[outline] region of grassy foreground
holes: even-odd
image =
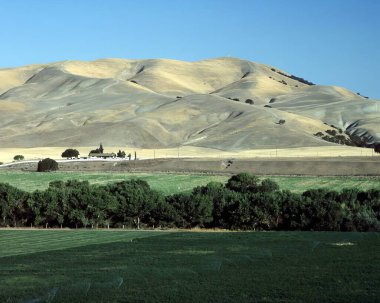
[[[143,173],[136,173],[90,172],[61,172],[43,173],[14,171],[0,170],[0,183],[8,183],[23,190],[31,192],[37,189],[44,190],[48,187],[49,182],[57,180],[65,180],[76,179],[82,181],[87,180],[92,184],[104,184],[134,178],[140,178],[148,182],[151,187],[162,192],[166,195],[186,191],[190,191],[197,186],[201,186],[213,181],[225,183],[229,179],[230,175],[208,175],[186,174]],[[281,189],[288,189],[294,192],[302,192],[311,188],[326,188],[339,191],[344,188],[357,188],[363,190],[374,188],[380,189],[380,177],[319,177],[271,176],[270,178],[278,183]]]
[[[255,232],[184,232],[57,230],[15,231],[1,230],[0,235],[0,302],[377,302],[380,295],[380,237],[379,233]]]

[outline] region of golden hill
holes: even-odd
[[[340,87],[312,85],[274,67],[233,58],[218,58],[194,62],[187,62],[160,59],[144,60],[104,59],[91,62],[68,61],[9,69],[0,69],[0,135],[2,148],[33,147],[96,146],[101,142],[106,146],[133,146],[137,148],[171,148],[187,146],[217,149],[223,151],[239,151],[255,149],[331,146],[337,145],[313,135],[331,129],[341,129],[345,137],[354,136],[368,146],[380,140],[380,114],[378,101],[367,99]]]

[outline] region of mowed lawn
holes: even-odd
[[[0,235],[0,302],[182,302],[379,302],[380,292],[380,235],[376,233],[294,232],[194,232],[156,231],[31,230],[1,230]]]
[[[37,189],[42,190],[46,189],[50,181],[75,179],[80,180],[87,180],[92,184],[103,184],[136,178],[140,178],[147,181],[153,189],[159,190],[165,194],[169,194],[187,191],[191,191],[195,186],[201,186],[213,181],[225,183],[231,175],[182,174],[162,173],[124,173],[102,172],[59,172],[43,173],[14,171],[0,170],[0,183],[8,183],[21,189],[31,192]],[[380,177],[308,177],[286,176],[275,176],[269,177],[278,183],[281,189],[288,189],[295,192],[302,192],[311,188],[327,188],[336,190],[340,190],[344,188],[357,188],[363,190],[374,188],[380,189]]]

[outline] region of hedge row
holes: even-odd
[[[194,188],[191,193],[183,193],[166,196],[159,192],[151,189],[145,181],[137,179],[119,182],[103,186],[90,185],[87,181],[82,182],[74,180],[65,182],[59,181],[50,182],[48,190],[28,193],[6,184],[0,184],[0,226],[70,227],[142,227],[147,228],[158,227],[165,228],[169,227],[186,228],[198,227],[249,230],[308,230],[331,231],[380,231],[380,190],[360,191],[354,188],[338,191],[320,189],[308,190],[301,194],[293,193],[287,190],[280,190],[277,184],[269,178],[261,181],[255,176],[248,174],[240,174],[231,177],[226,184],[212,182],[204,186]]]

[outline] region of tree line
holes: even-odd
[[[354,188],[344,189],[340,192],[324,189],[310,189],[300,194],[280,189],[277,183],[269,179],[261,180],[255,176],[243,173],[231,177],[226,184],[212,182],[204,186],[195,187],[191,192],[174,194],[165,196],[160,192],[152,189],[146,181],[139,179],[128,180],[101,186],[91,184],[87,181],[79,181],[75,180],[50,182],[49,187],[43,191],[39,190],[29,193],[18,189],[8,184],[0,183],[0,226],[21,227],[48,227],[91,228],[104,227],[161,228],[219,228],[237,230],[305,230],[328,231],[380,231],[380,190],[374,189],[363,191]]]

